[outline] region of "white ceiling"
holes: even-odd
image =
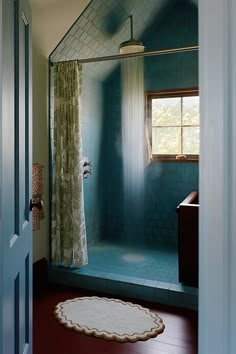
[[[32,9],[32,29],[33,45],[44,57],[48,57],[51,52],[56,46],[65,34],[80,15],[89,3],[91,1],[89,0],[30,0],[31,5]]]

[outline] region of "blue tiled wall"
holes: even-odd
[[[99,150],[98,148],[101,144],[102,133],[101,132],[104,112],[102,83],[94,78],[95,77],[89,75],[89,63],[84,67],[82,96],[82,121],[81,123],[83,143],[83,156],[88,157],[92,164],[92,175],[84,180],[84,193],[85,213],[87,237],[88,246],[92,245],[102,238],[103,230],[102,223],[104,219],[103,214],[103,209],[101,203],[102,199],[100,187],[99,167]]]
[[[176,206],[193,190],[198,189],[198,163],[175,162],[163,163],[152,162],[145,169],[145,202],[143,208],[145,219],[145,228],[143,233],[136,232],[130,239],[138,243],[146,243],[157,244],[161,242],[177,245],[177,223]],[[99,148],[106,163],[100,166],[106,173],[103,192],[103,206],[105,210],[104,234],[107,239],[117,242],[126,242],[128,237],[123,235],[124,220],[122,178],[121,137],[121,97],[120,70],[119,65],[104,83],[104,97],[105,101],[103,139],[103,145]],[[145,90],[173,89],[177,88],[198,87],[198,52],[193,52],[178,54],[174,54],[166,56],[150,57],[145,57]],[[162,22],[153,23],[143,37],[144,42],[149,49],[159,48],[172,48],[198,44],[198,26],[197,11],[184,3],[169,11],[167,9]],[[126,218],[131,218],[132,210],[129,210],[129,214]]]
[[[119,242],[124,242],[123,223],[124,212],[123,207],[121,146],[120,81],[119,63],[113,61],[84,65],[83,88],[83,111],[82,118],[83,154],[93,161],[93,175],[84,181],[85,210],[88,244],[90,245],[103,238]],[[146,2],[139,0],[128,2],[121,0],[104,1],[100,0],[93,0],[76,22],[50,57],[50,61],[57,61],[116,54],[119,44],[129,38],[130,32],[127,18],[130,13],[134,15],[135,37],[144,41],[147,50],[152,50],[193,45],[198,44],[198,27],[197,8],[190,2],[182,0],[168,2],[152,0]],[[145,193],[146,199],[143,209],[146,221],[144,234],[139,234],[137,241],[158,243],[162,241],[176,243],[177,237],[177,217],[175,211],[176,207],[190,191],[198,188],[198,165],[187,163],[153,163],[145,168]],[[145,58],[145,90],[153,90],[198,86],[198,59],[196,51],[189,53]],[[53,98],[52,96],[51,119],[52,137],[53,135]]]
[[[146,169],[146,230],[148,240],[155,243],[161,241],[177,244],[177,215],[175,210],[178,204],[193,190],[198,189],[198,164],[182,162],[157,163],[153,162]],[[198,52],[191,52],[186,53],[164,56],[145,58],[145,90],[173,89],[177,88],[198,87]],[[181,6],[176,4],[176,9],[172,9],[167,13],[162,22],[158,24],[155,32],[155,23],[152,31],[155,35],[155,40],[162,48],[166,47],[171,48],[188,46],[198,43],[198,21],[197,10],[184,2]],[[146,43],[151,47],[155,45],[153,36],[147,38]]]
[[[198,164],[194,163],[179,162],[163,163],[158,163],[152,162],[146,169],[146,203],[145,207],[146,219],[146,237],[150,243],[158,244],[160,242],[175,244],[177,243],[177,219],[176,208],[181,201],[193,190],[198,189]]]

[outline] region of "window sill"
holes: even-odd
[[[194,163],[192,162],[198,163],[199,161],[199,157],[197,156],[192,156],[178,157],[174,155],[175,156],[170,156],[156,155],[152,155],[152,162],[181,162],[179,163],[185,162],[189,162]]]

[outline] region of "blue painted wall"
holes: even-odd
[[[102,143],[100,150],[99,174],[101,179],[102,203],[104,222],[103,236],[109,240],[116,242],[124,242],[128,239],[135,240],[135,243],[145,243],[157,245],[161,242],[177,245],[177,221],[176,206],[193,190],[198,189],[198,163],[176,162],[162,163],[153,162],[145,167],[145,201],[143,209],[145,223],[144,232],[140,233],[134,227],[135,235],[124,235],[123,185],[122,180],[121,133],[121,96],[120,67],[118,67],[103,84],[104,102],[104,112],[102,134]],[[170,8],[166,8],[161,21],[154,22],[142,37],[147,49],[172,48],[198,44],[198,24],[197,9],[183,1]],[[165,56],[145,57],[145,90],[153,90],[198,87],[198,52],[175,54]],[[132,219],[132,210],[129,210],[125,219]]]

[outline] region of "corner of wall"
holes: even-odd
[[[33,163],[40,163],[43,167],[43,191],[44,213],[44,218],[41,222],[40,228],[41,229],[33,232],[33,262],[34,262],[42,258],[48,259],[49,255],[49,179],[48,177],[49,173],[48,169],[49,159],[49,150],[48,107],[48,60],[40,52],[37,47],[33,47],[33,69],[32,67],[33,75]]]

